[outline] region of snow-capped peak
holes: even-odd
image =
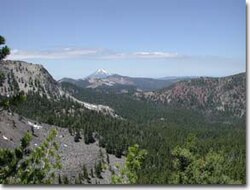
[[[111,75],[110,73],[105,70],[101,68],[99,69],[92,74],[87,77],[87,78],[91,79],[95,78],[93,79],[100,79],[105,78]]]
[[[108,72],[102,68],[100,69],[99,69],[95,72],[100,73],[107,73],[108,75]]]

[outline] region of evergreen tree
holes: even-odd
[[[74,140],[76,142],[80,142],[80,139],[82,139],[81,135],[79,130],[78,129],[75,135]]]
[[[102,173],[102,163],[100,160],[95,166],[95,173],[98,178],[102,178],[101,171]]]
[[[2,72],[0,72],[0,86],[2,86],[4,81],[6,78],[5,79],[5,74]]]
[[[15,108],[20,104],[24,103],[26,101],[26,97],[23,91],[20,92],[15,95],[11,97],[4,97],[0,103],[0,107],[1,109],[0,111],[5,110],[13,111],[17,109]]]
[[[87,179],[89,178],[87,169],[85,163],[83,166],[83,176],[86,180]]]
[[[92,130],[87,126],[84,132],[84,138],[85,144],[88,144],[96,142],[95,141],[95,139],[94,139]]]
[[[67,176],[65,174],[63,177],[63,184],[69,184],[69,180]]]
[[[92,179],[94,176],[93,168],[92,167],[90,171],[92,172],[90,172],[91,174]]]
[[[107,163],[110,164],[110,158],[108,152],[107,155]]]
[[[125,166],[122,170],[121,168],[120,174],[116,175],[112,175],[112,183],[115,184],[136,184],[137,180],[138,180],[138,176],[137,174],[139,170],[140,170],[143,163],[146,155],[147,155],[147,151],[145,150],[141,150],[139,149],[139,145],[135,144],[135,145],[128,148],[128,153],[126,159]]]
[[[0,36],[0,46],[2,46],[1,48],[0,49],[0,60],[4,59],[6,56],[10,54],[10,50],[7,45],[3,46],[4,45],[5,43],[5,38],[2,36]]]
[[[174,157],[173,166],[175,170],[174,171],[171,178],[170,183],[177,184],[240,184],[241,182],[230,179],[225,173],[225,161],[222,152],[218,153],[211,150],[204,157],[198,154],[196,150],[196,142],[197,140],[195,136],[192,135],[188,137],[186,142],[183,147],[178,146],[173,150],[172,155]]]
[[[58,180],[58,184],[63,184],[61,177],[61,175],[59,173]]]
[[[25,134],[21,141],[21,146],[13,150],[4,149],[0,149],[0,183],[9,184],[49,184],[54,182],[55,178],[55,171],[61,168],[60,158],[57,154],[58,146],[54,139],[57,133],[56,129],[52,129],[48,136],[42,144],[38,147],[33,150],[27,155],[25,155],[25,149],[29,146],[32,136],[30,133]]]

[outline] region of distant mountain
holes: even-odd
[[[107,77],[111,75],[110,73],[109,73],[105,70],[101,68],[102,69],[99,69],[92,74],[87,77],[87,79],[102,79]]]
[[[116,91],[117,93],[129,91],[132,89],[135,91],[151,91],[163,88],[175,83],[175,82],[186,79],[190,79],[190,77],[178,77],[167,79],[160,79],[146,78],[132,77],[124,76],[117,74],[110,74],[107,72],[103,70],[100,69],[96,71],[96,72],[84,79],[80,79],[76,80],[68,78],[64,78],[58,81],[61,83],[62,82],[67,82],[78,86],[84,88],[100,89],[105,90],[109,90]]]
[[[162,77],[157,79],[164,80],[183,80],[181,79],[185,80],[189,79],[200,78],[197,76],[168,76],[166,77]]]
[[[161,103],[170,106],[189,108],[194,108],[207,113],[217,112],[232,113],[236,116],[241,117],[245,116],[246,112],[246,73],[241,73],[239,74],[220,78],[202,77],[195,79],[186,80],[178,82],[168,87],[155,92],[137,93],[134,95],[138,98],[145,99],[152,102]]]

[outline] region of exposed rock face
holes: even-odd
[[[224,112],[227,111],[233,113],[235,116],[242,117],[246,114],[246,74],[244,73],[226,77],[218,78],[214,78],[202,77],[198,79],[193,79],[179,82],[169,87],[156,92],[138,93],[135,94],[136,97],[142,98],[167,105],[181,106],[187,108],[197,108],[201,109],[205,111],[220,111]]]
[[[0,94],[3,96],[12,95],[16,92],[19,91],[23,91],[26,93],[30,92],[28,91],[36,92],[40,93],[42,95],[46,95],[47,97],[51,97],[52,95],[58,97],[62,95],[63,93],[58,84],[52,77],[45,68],[41,65],[32,64],[21,61],[10,61],[6,60],[8,61],[1,61],[0,64],[0,71],[4,73],[5,75],[5,79],[3,84],[0,88]]]

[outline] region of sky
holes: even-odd
[[[64,77],[79,78],[84,78],[99,68],[103,68],[109,72],[130,76],[159,78],[169,76],[225,76],[246,71],[246,2],[242,0],[122,0],[7,0],[1,0],[0,23],[0,35],[4,36],[7,44],[11,49],[11,54],[6,59],[23,60],[31,63],[42,64],[57,80]]]

